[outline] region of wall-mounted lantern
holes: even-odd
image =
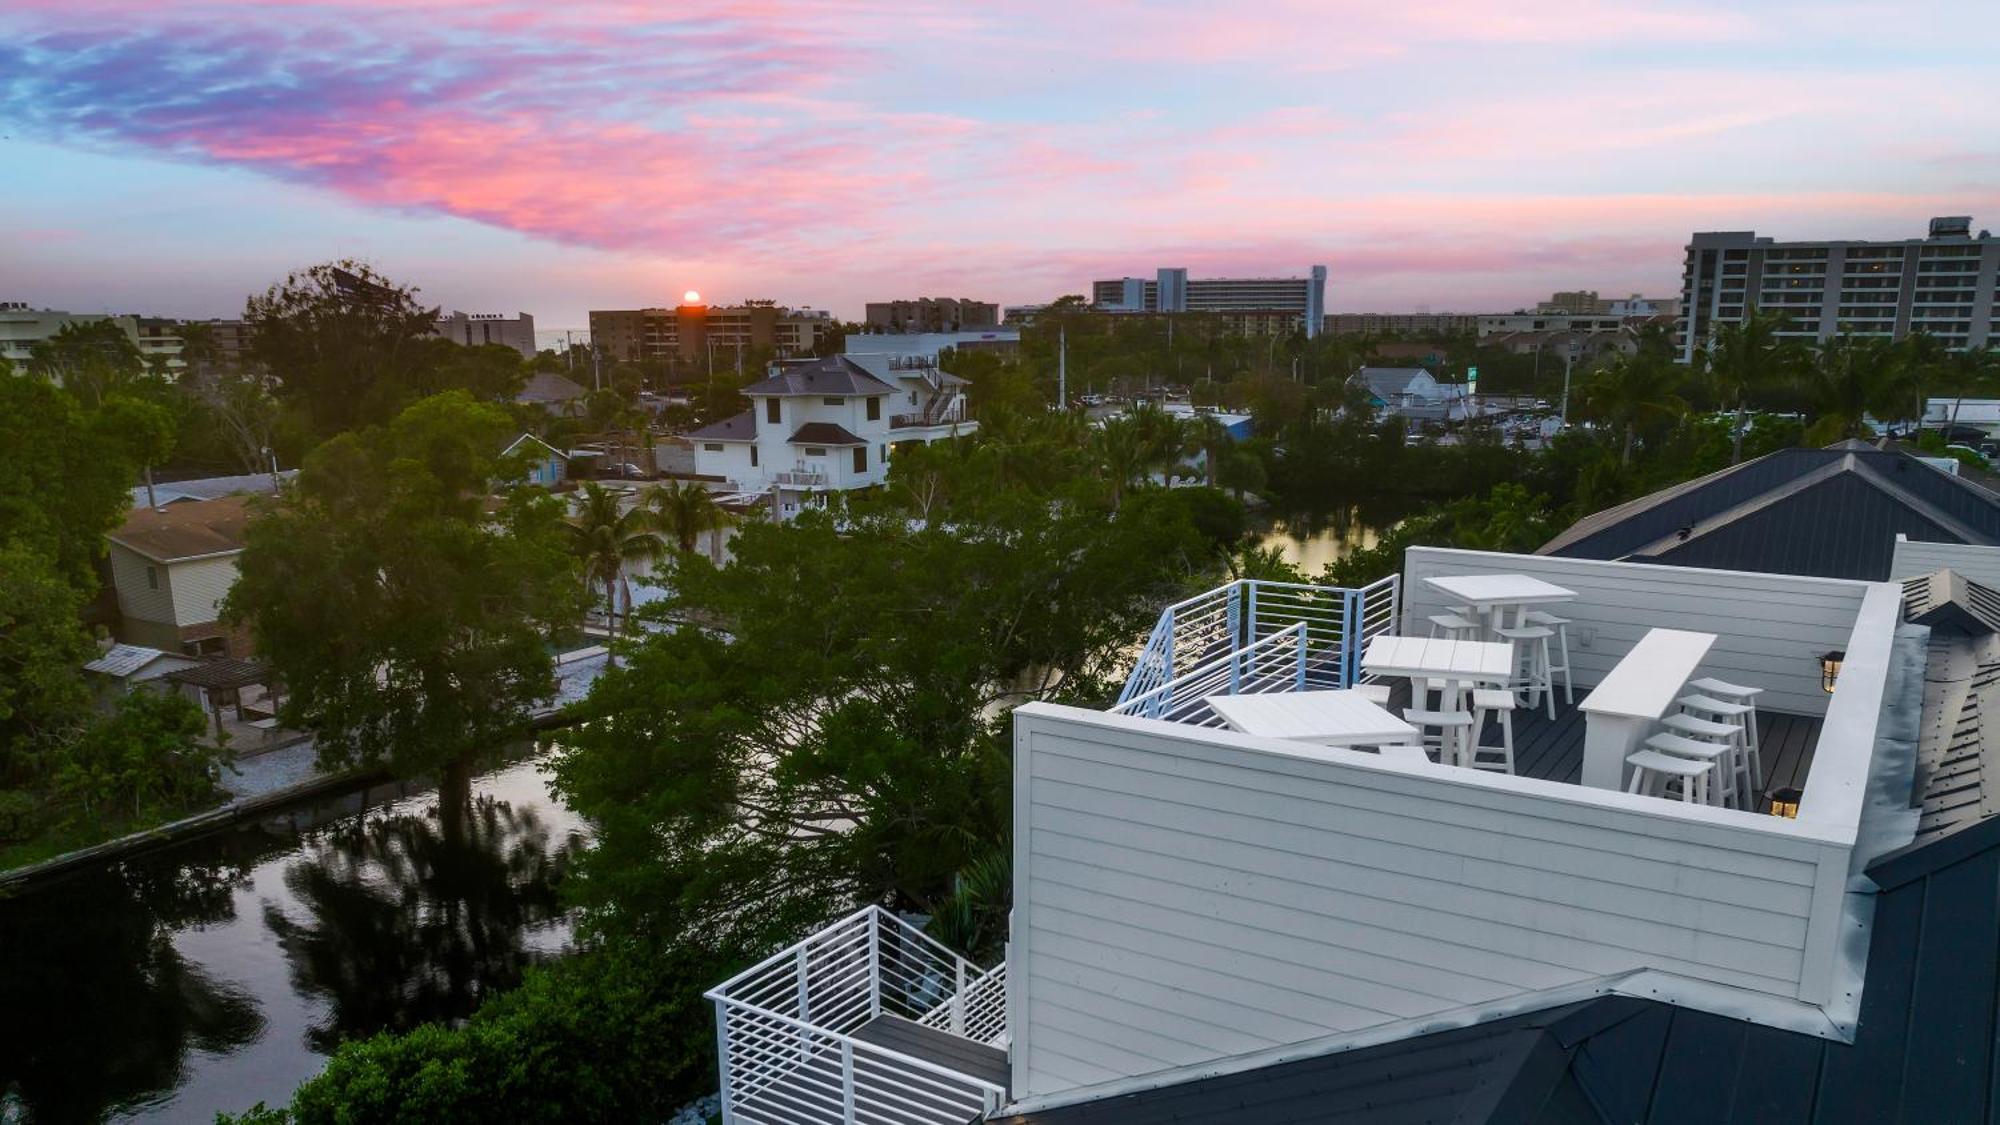
[[[1833,693],[1844,659],[1844,651],[1834,650],[1823,654],[1820,658],[1823,690],[1828,693]]]

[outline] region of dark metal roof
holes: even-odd
[[[804,395],[878,396],[897,393],[897,389],[877,378],[858,365],[842,356],[832,356],[782,367],[776,374],[741,390],[745,396],[781,396]]]
[[[848,446],[869,444],[864,440],[837,424],[825,422],[811,422],[801,425],[789,438],[790,444],[821,446]]]
[[[1326,1055],[1048,1110],[992,1118],[990,1125],[1233,1125],[1299,1125],[1340,1122],[1367,1125],[1505,1121],[1564,1123],[1597,1121],[1566,1072],[1567,1057],[1561,1032],[1566,1020],[1591,1005],[1571,1005],[1355,1051]]]
[[[259,662],[226,658],[207,661],[194,667],[177,670],[167,674],[167,680],[206,689],[225,689],[270,683],[274,672],[267,666]]]
[[[1904,453],[1850,441],[1823,449],[1785,449],[1586,517],[1539,549],[1542,554],[1874,580],[1887,577],[1897,533],[1919,541],[2000,545],[2000,496],[1964,479],[1937,470]]]
[[[1987,818],[1938,839],[1884,856],[1867,870],[1878,894],[1856,1037],[1851,1045],[1649,1000],[1612,997],[1338,1054],[997,1120],[1002,1125],[1221,1125],[1239,1122],[1580,1122],[1640,1125],[1755,1122],[1806,1125],[1888,1122],[2000,1124],[2000,849],[2000,818]]]
[[[753,411],[745,411],[739,414],[705,426],[686,435],[691,440],[722,441],[751,441],[755,439],[756,429]]]

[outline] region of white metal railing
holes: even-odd
[[[807,487],[816,486],[823,486],[827,484],[827,475],[823,472],[799,470],[786,470],[773,474],[778,485]]]
[[[715,1005],[723,1119],[731,1125],[802,1125],[821,1122],[859,1125],[876,1123],[960,1125],[999,1106],[1006,1096],[1005,1087],[866,1041],[855,1034],[872,1020],[892,1015],[993,1047],[1006,1039],[1005,964],[984,971],[882,908],[871,906],[744,971],[705,994]]]
[[[1308,627],[1305,622],[1296,622],[1243,648],[1235,648],[1157,687],[1114,706],[1110,712],[1211,727],[1224,725],[1221,718],[1204,702],[1208,696],[1294,691],[1331,687],[1322,672],[1317,681],[1311,669],[1307,645]]]
[[[1309,688],[1345,688],[1354,684],[1364,644],[1373,636],[1394,631],[1400,611],[1400,576],[1390,575],[1360,589],[1240,579],[1165,608],[1146,641],[1117,701],[1120,708],[1139,697],[1156,694],[1163,685],[1214,664],[1218,658],[1275,636],[1295,625],[1302,626],[1302,646]]]

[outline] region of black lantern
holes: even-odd
[[[1798,787],[1785,787],[1771,791],[1767,796],[1769,814],[1795,819],[1798,815],[1802,792]]]
[[[1834,650],[1823,654],[1820,658],[1822,673],[1822,685],[1824,692],[1833,693],[1844,659],[1844,650]]]

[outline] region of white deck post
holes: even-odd
[[[856,1099],[853,1048],[852,1041],[843,1036],[840,1041],[842,1120],[850,1125],[856,1121]]]
[[[881,955],[880,944],[881,916],[872,912],[869,916],[868,941],[868,949],[870,997],[870,1018],[878,1018],[882,1012],[881,993]]]
[[[955,959],[956,989],[952,1000],[951,1017],[951,1029],[954,1034],[963,1036],[965,1031],[964,1003],[967,984],[966,963],[963,959]]]
[[[718,1098],[722,1125],[734,1125],[731,1083],[732,1063],[730,1053],[728,1026],[728,1005],[726,1000],[716,999],[714,1003],[715,1007],[719,1087]]]
[[[798,1009],[798,1019],[801,1024],[810,1024],[811,1020],[808,989],[808,967],[807,944],[801,944],[796,952],[796,982]],[[811,1053],[810,1031],[801,1030],[798,1034],[800,1045],[800,1056],[802,1061],[810,1059]]]

